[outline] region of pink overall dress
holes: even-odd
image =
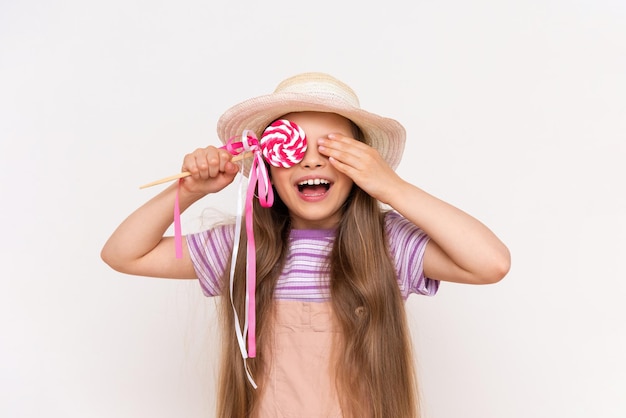
[[[334,362],[332,356],[333,341],[338,331],[331,310],[330,302],[276,301],[276,313],[274,341],[267,377],[264,379],[259,408],[255,418],[342,418],[335,386]]]

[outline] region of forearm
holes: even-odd
[[[177,184],[175,183],[137,209],[121,223],[108,240],[102,250],[101,255],[103,260],[116,270],[128,271],[131,265],[155,249],[161,242],[166,231],[174,221],[173,211]],[[180,203],[181,212],[188,208],[198,198],[181,194]]]
[[[384,162],[377,151],[365,144],[339,134],[329,134],[327,138],[318,139],[319,152],[327,156],[334,167],[351,178],[356,184],[373,197],[389,205],[428,234],[431,239],[424,254],[424,271],[429,278],[466,283],[492,283],[501,279],[508,271],[510,260],[508,249],[487,227],[471,216],[405,181]]]
[[[182,212],[199,199],[209,194],[218,192],[231,183],[238,172],[238,166],[231,162],[232,156],[228,151],[210,147],[200,148],[185,156],[181,171],[188,171],[191,175],[173,184],[135,211],[116,229],[103,248],[101,254],[102,259],[113,268],[124,273],[154,277],[185,278],[195,278],[194,268],[186,246],[182,247],[182,258],[175,257],[174,238],[163,236],[174,220],[173,210],[178,187],[180,212]]]
[[[447,280],[474,283],[492,283],[501,279],[508,271],[510,263],[510,255],[508,249],[492,231],[474,217],[403,180],[399,180],[388,202],[393,208],[427,233],[436,246],[431,252],[434,256],[430,257],[431,263],[424,267],[434,273],[442,275],[442,280]],[[448,268],[441,259],[447,257],[459,270]]]

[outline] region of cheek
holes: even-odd
[[[270,180],[275,190],[282,199],[284,199],[286,191],[291,188],[288,172],[287,171],[288,169],[270,166]]]

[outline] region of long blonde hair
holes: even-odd
[[[336,319],[342,331],[337,363],[337,388],[344,418],[370,418],[415,418],[420,414],[410,337],[402,298],[385,237],[384,214],[377,201],[355,185],[345,203],[330,258],[331,302]],[[218,399],[218,418],[243,418],[251,416],[254,412],[262,391],[265,359],[271,337],[271,325],[274,289],[288,251],[287,243],[290,230],[289,211],[277,195],[273,207],[264,208],[254,201],[254,230],[257,252],[256,316],[257,320],[257,358],[248,360],[248,365],[259,386],[258,390],[253,389],[247,380],[236,337],[233,331],[235,321],[228,293],[223,295],[221,304],[223,347]],[[245,254],[246,236],[242,234],[236,265],[233,295],[238,312],[244,312],[245,272]]]

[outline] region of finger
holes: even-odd
[[[232,172],[233,170],[234,163],[231,162],[233,155],[229,152],[226,150],[220,150],[218,151],[219,155],[219,171],[223,173]]]
[[[226,167],[232,157],[228,151],[220,149],[215,149],[208,158],[208,174],[209,178],[213,178],[217,177],[221,174],[226,172]]]
[[[318,141],[318,149],[320,153],[326,156],[350,165],[360,165],[368,150],[368,146],[356,140],[347,137],[332,135],[330,135],[326,138],[320,138]]]
[[[199,169],[198,164],[196,160],[196,155],[199,150],[196,150],[190,154],[186,154],[184,158],[183,163],[181,170],[182,172],[187,171],[191,173],[192,177],[198,178]]]
[[[210,176],[211,154],[206,152],[199,152],[195,154],[195,164],[197,168],[197,172],[194,178],[201,180],[207,180]]]
[[[353,148],[363,150],[372,148],[364,142],[342,134],[340,133],[331,133],[327,135],[327,139],[331,140],[337,146],[341,146]]]
[[[355,180],[355,176],[357,175],[357,170],[353,167],[352,166],[341,161],[331,156],[328,160],[335,169],[343,174],[347,175],[349,177],[354,180]]]

